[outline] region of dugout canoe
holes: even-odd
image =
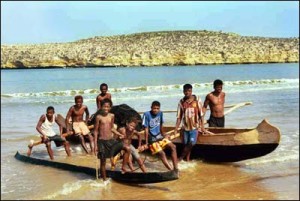
[[[281,134],[280,129],[272,125],[265,119],[254,128],[247,128],[243,129],[235,128],[218,128],[212,127],[206,128],[211,132],[216,135],[198,135],[197,144],[193,148],[191,154],[191,159],[201,159],[205,161],[212,162],[236,162],[244,160],[251,159],[263,156],[268,154],[275,150],[278,146],[280,141]],[[176,138],[172,141],[176,146],[178,155],[182,154],[183,147],[184,147],[180,138]],[[164,128],[166,132],[175,129],[171,126],[165,126]],[[134,145],[137,146],[137,140],[134,140]]]
[[[178,179],[178,172],[174,171],[158,172],[149,172],[145,173],[141,172],[131,172],[121,173],[121,171],[114,170],[114,171],[110,170],[106,170],[107,177],[119,182],[128,183],[142,184],[151,183],[155,183],[169,181]],[[18,152],[14,155],[16,159],[27,163],[46,166],[53,167],[59,169],[75,172],[84,173],[88,175],[92,176],[96,178],[96,169],[90,167],[82,166],[66,163],[44,159],[37,158],[33,157],[29,157],[26,155]],[[100,170],[97,171],[100,179],[100,173],[99,175]],[[75,155],[71,157],[76,157]]]

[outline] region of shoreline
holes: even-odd
[[[210,66],[223,65],[244,65],[248,64],[252,65],[256,64],[260,65],[261,64],[275,64],[294,63],[299,63],[299,61],[295,61],[297,62],[267,62],[269,63],[261,62],[257,62],[249,63],[251,62],[239,63],[215,63],[207,64],[189,65],[185,64],[179,65],[166,65],[148,66],[144,66],[146,65],[140,66],[119,66],[115,65],[109,66],[68,66],[54,66],[36,67],[31,67],[13,68],[2,68],[1,66],[1,70],[25,70],[44,69],[71,69],[90,68],[134,68],[153,67],[162,67],[166,66],[170,67],[187,66],[205,66],[212,65]]]

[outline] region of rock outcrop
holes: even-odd
[[[96,37],[65,43],[34,44],[32,45],[1,45],[1,68],[31,68],[54,67],[87,67],[130,66],[162,66],[185,65],[222,64],[266,63],[274,63],[299,62],[299,38],[278,38],[242,36],[232,33],[215,32],[203,30],[204,31],[176,31],[154,32],[139,33],[135,34],[103,37]]]

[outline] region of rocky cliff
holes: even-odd
[[[97,37],[79,40],[74,42],[25,45],[1,45],[1,68],[25,68],[58,67],[126,66],[155,66],[192,65],[215,64],[233,64],[256,63],[272,63],[299,62],[299,38],[282,38],[254,37],[242,36],[232,33],[215,32],[203,30],[204,31],[176,31],[152,32],[103,37]]]

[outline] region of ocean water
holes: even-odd
[[[193,66],[161,67],[105,68],[45,69],[10,70],[1,70],[1,199],[235,199],[299,199],[299,63],[294,64],[268,64]],[[156,184],[138,185],[128,185],[110,181],[106,183],[83,174],[64,171],[51,168],[22,163],[14,158],[15,151],[26,152],[29,139],[39,139],[35,127],[40,116],[45,113],[46,108],[50,105],[55,107],[56,112],[65,116],[68,110],[74,103],[74,96],[80,93],[84,98],[84,102],[88,107],[91,114],[96,111],[96,97],[99,93],[99,85],[104,82],[108,84],[114,105],[125,103],[141,112],[149,110],[152,101],[157,100],[161,102],[161,111],[176,110],[179,99],[183,96],[182,87],[185,83],[193,84],[193,92],[204,100],[207,93],[213,90],[212,82],[216,79],[224,80],[223,90],[226,94],[226,105],[244,102],[252,102],[252,105],[240,108],[226,116],[226,127],[235,127],[239,128],[254,127],[265,118],[272,124],[280,128],[282,136],[279,147],[273,152],[263,157],[227,164],[209,164],[199,160],[194,160],[189,163],[180,163],[180,180]],[[44,144],[34,148],[33,154],[48,158]],[[175,113],[165,113],[165,125],[175,125]],[[52,144],[57,160],[66,160],[64,149],[56,148]],[[84,157],[93,157],[82,154],[80,147],[73,147],[72,152],[78,152]]]

